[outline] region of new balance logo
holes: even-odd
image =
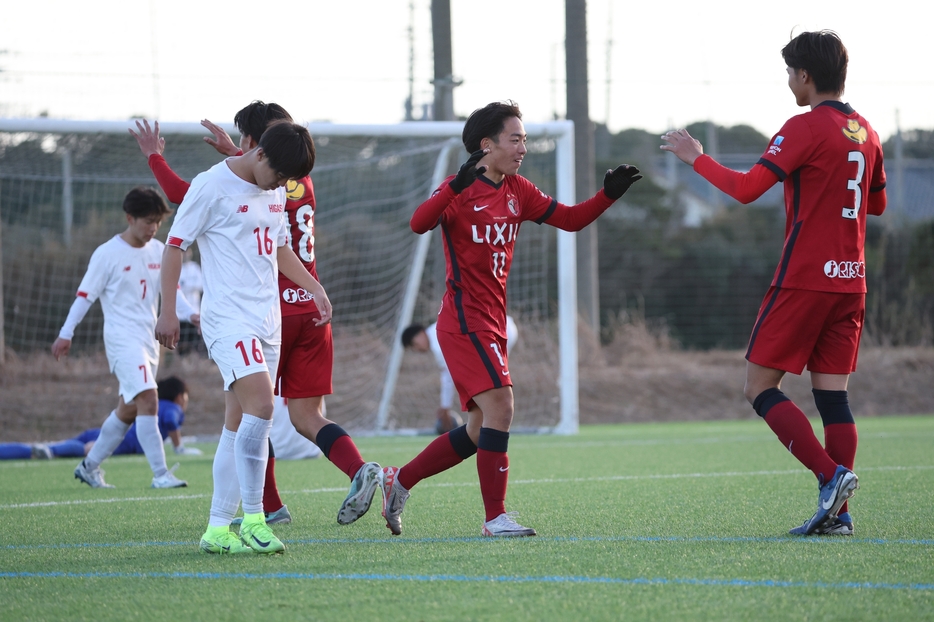
[[[239,205],[237,209],[236,213],[247,213],[250,206],[246,205]]]

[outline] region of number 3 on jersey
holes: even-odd
[[[847,179],[847,189],[854,192],[854,202],[853,207],[844,207],[842,210],[842,217],[846,219],[857,219],[858,213],[861,206],[863,193],[860,184],[862,183],[866,168],[865,157],[863,153],[859,151],[852,151],[848,153],[848,161],[857,163],[857,171],[854,179]]]

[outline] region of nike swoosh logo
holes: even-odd
[[[264,542],[260,540],[254,535],[251,535],[252,539],[262,547],[268,547],[271,541],[268,541]]]
[[[480,206],[474,205],[473,208],[474,211],[477,212],[481,211],[486,208],[490,206],[488,205]]]
[[[504,467],[506,468],[500,467],[499,466],[499,470],[500,472],[504,472],[508,471],[509,467]]]
[[[822,502],[822,509],[827,510],[831,508],[834,500],[835,499],[831,498],[826,501],[828,502]]]
[[[222,546],[221,548],[224,550],[229,552],[230,548],[230,546]]]
[[[509,371],[503,371],[501,372],[503,376],[507,376],[509,375]]]

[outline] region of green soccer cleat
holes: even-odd
[[[240,529],[240,538],[242,542],[256,552],[265,554],[278,553],[282,553],[285,549],[284,545],[274,534],[265,521],[265,516],[261,513],[254,514],[245,514]]]
[[[253,549],[243,544],[238,536],[234,533],[230,531],[228,527],[208,527],[200,542],[200,552],[212,554],[233,554],[252,553]]]

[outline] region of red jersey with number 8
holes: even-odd
[[[315,201],[314,190],[311,178],[307,176],[299,180],[287,181],[286,190],[287,245],[293,250],[309,273],[317,280],[314,229]],[[311,295],[280,272],[278,279],[281,307],[282,317],[319,312]]]
[[[791,118],[772,139],[766,151],[758,162],[771,170],[783,181],[786,216],[785,241],[781,259],[771,284],[775,287],[841,293],[866,293],[866,274],[864,248],[867,214],[870,210],[870,194],[882,191],[886,183],[881,142],[869,123],[847,104],[827,100],[811,111]],[[884,204],[871,212],[876,216],[884,210]]]

